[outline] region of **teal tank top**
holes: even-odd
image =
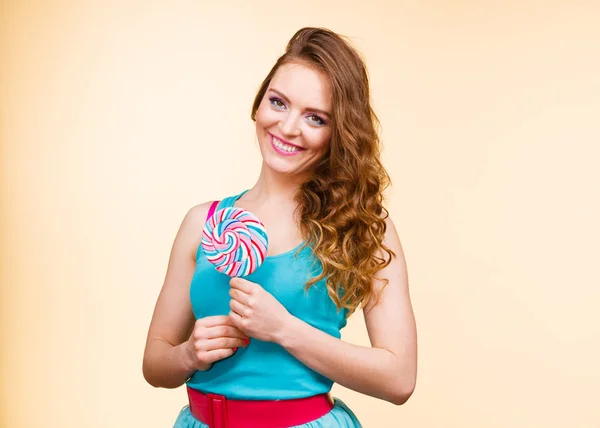
[[[239,349],[230,357],[216,362],[208,371],[196,371],[186,384],[190,387],[208,393],[220,394],[232,399],[267,400],[301,398],[329,392],[333,382],[303,364],[278,344],[260,341],[252,338],[249,347]],[[299,252],[300,246],[282,254],[267,257],[259,268],[245,279],[259,284],[276,298],[291,314],[316,328],[337,338],[341,337],[340,331],[346,324],[346,309],[338,310],[328,294],[324,279],[316,283],[306,292],[304,283],[321,271],[322,267],[308,245]],[[196,254],[196,267],[190,286],[191,303],[196,319],[218,315],[228,315],[230,311],[229,277],[219,272],[206,258],[200,245]],[[229,197],[219,203],[217,210],[232,206],[246,191],[238,195]]]

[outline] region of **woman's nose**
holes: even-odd
[[[300,134],[299,121],[299,116],[291,112],[285,116],[280,123],[280,129],[283,135],[296,137]]]

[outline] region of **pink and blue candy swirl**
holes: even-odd
[[[232,277],[241,277],[249,275],[259,267],[266,257],[268,245],[268,237],[264,226],[256,216],[250,212],[240,208],[232,207],[227,207],[216,212],[206,223],[203,233],[201,244],[206,257],[216,268],[220,272]]]

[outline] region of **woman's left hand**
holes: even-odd
[[[243,331],[247,336],[255,338],[262,341],[272,342],[276,342],[280,334],[286,323],[292,316],[280,302],[271,294],[262,288],[259,284],[251,282],[241,278],[232,278],[230,281],[230,293],[231,298],[230,305],[231,310],[229,315],[236,327]]]

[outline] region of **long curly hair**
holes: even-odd
[[[341,36],[327,29],[306,27],[297,31],[288,43],[285,53],[279,58],[261,85],[253,103],[251,117],[255,121],[258,108],[277,69],[284,64],[299,63],[314,67],[330,80],[332,91],[332,133],[327,153],[315,165],[308,181],[304,182],[295,196],[301,232],[307,245],[311,246],[322,267],[321,273],[307,282],[306,290],[325,277],[328,293],[339,309],[346,308],[348,317],[361,305],[365,306],[376,294],[372,285],[377,273],[389,264],[394,254],[383,242],[386,230],[386,218],[390,215],[383,205],[383,191],[392,183],[380,159],[380,142],[377,130],[379,122],[371,106],[368,76],[364,62],[354,48]],[[384,286],[389,282],[383,279]]]

